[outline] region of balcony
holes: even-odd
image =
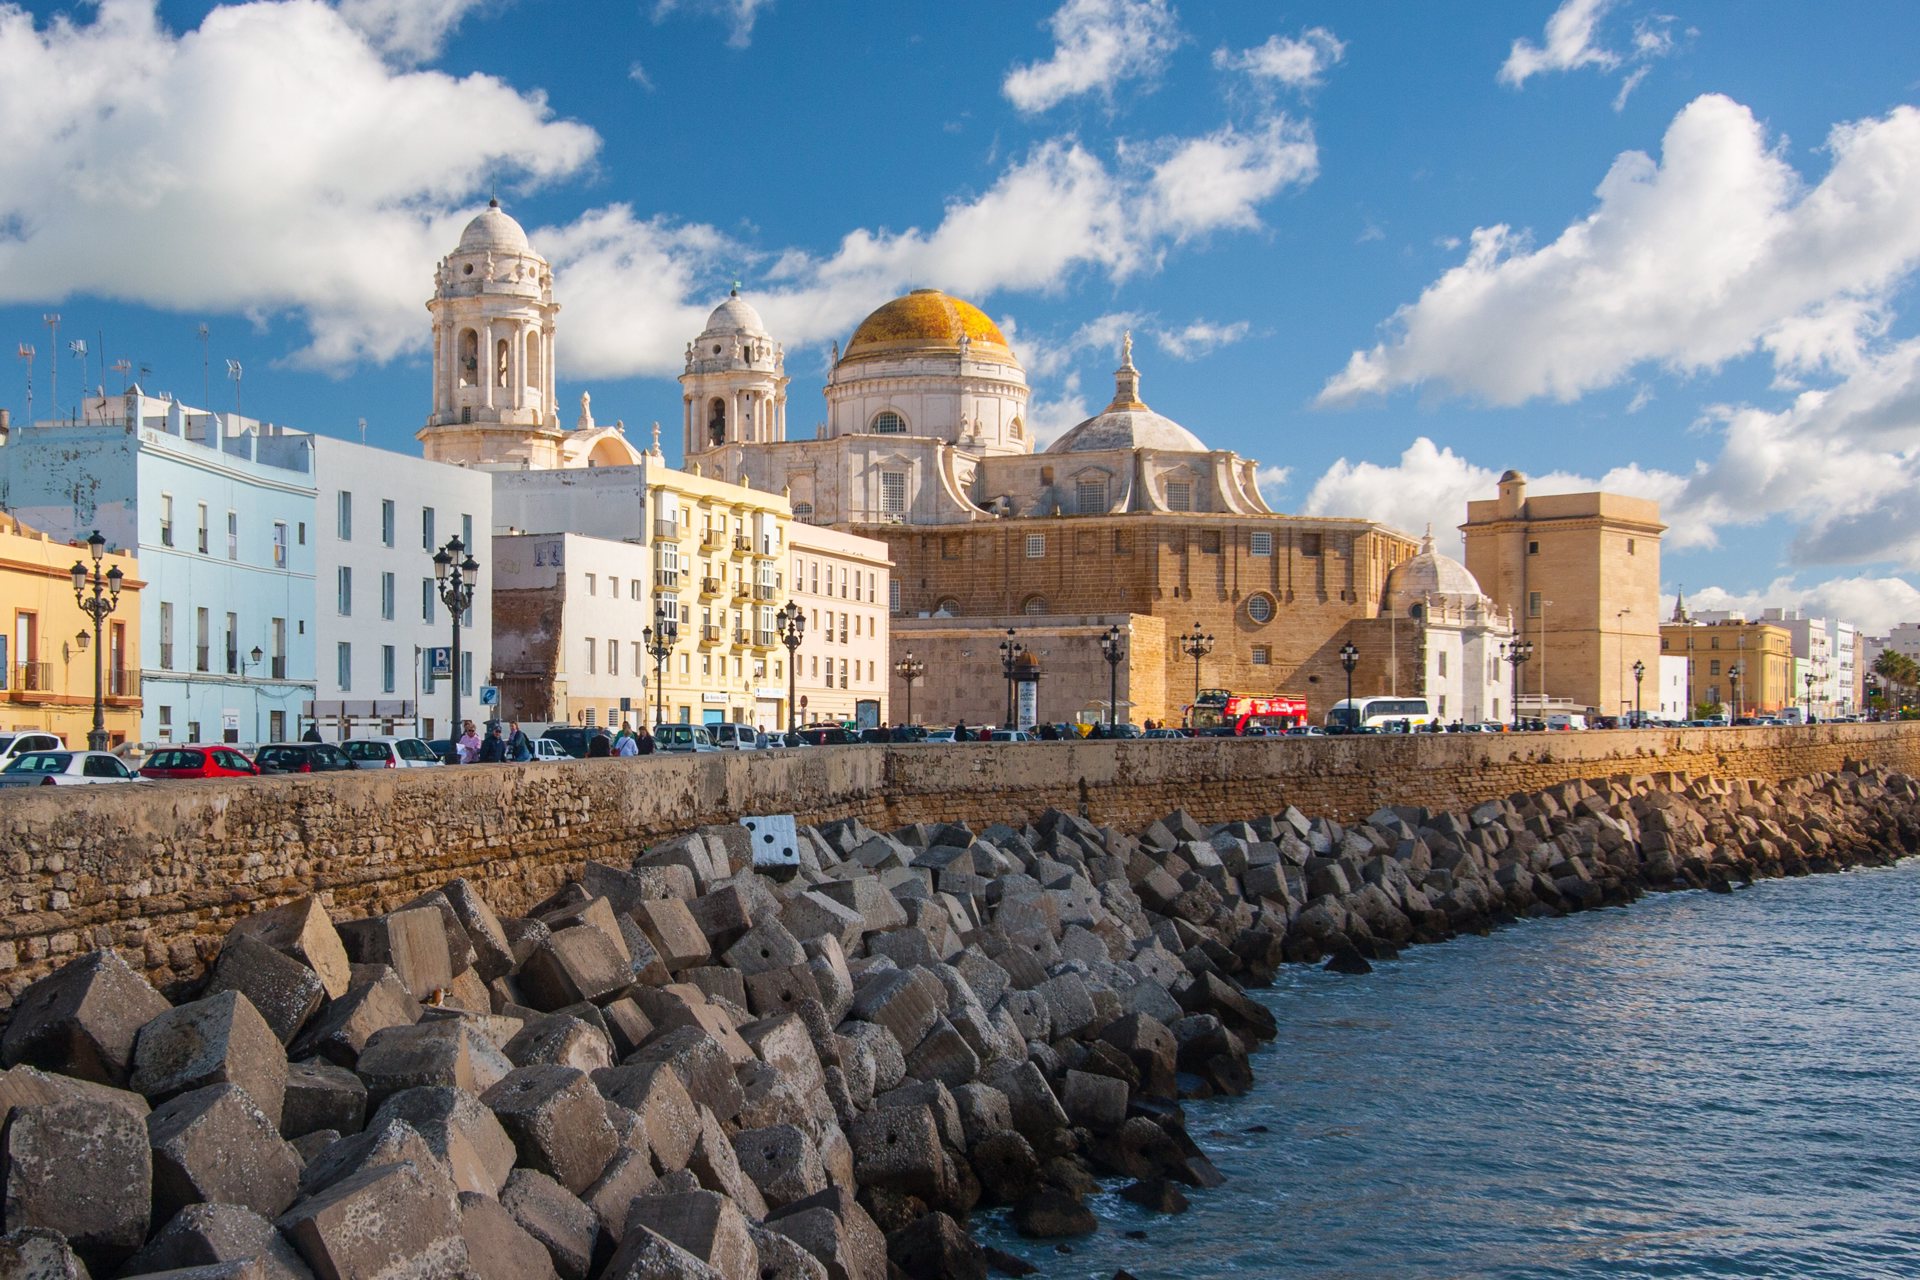
[[[237,675],[241,674],[239,651],[235,649],[228,649],[225,653],[225,672],[229,675]]]
[[[776,584],[768,583],[759,583],[754,587],[754,598],[758,601],[766,602],[774,600],[779,592]]]
[[[756,629],[753,633],[753,645],[757,648],[770,649],[775,647],[778,642],[775,633],[771,630],[764,630]]]
[[[270,673],[272,679],[286,679],[288,659],[284,655],[273,657],[270,661]]]
[[[703,532],[701,542],[701,550],[710,552],[719,549],[725,540],[725,533],[712,529],[708,529]]]
[[[752,632],[746,628],[736,629],[734,635],[735,643],[739,645],[749,645],[752,641]]]
[[[706,576],[701,579],[701,594],[703,598],[717,597],[723,593],[724,587],[720,579],[710,576]]]
[[[749,600],[752,596],[752,586],[744,581],[738,581],[733,583],[731,588],[734,599],[741,601]]]
[[[655,538],[672,541],[677,541],[682,533],[682,528],[677,521],[656,519],[653,528]]]
[[[733,553],[738,554],[750,553],[753,549],[753,540],[747,535],[736,535],[733,540]]]
[[[164,670],[171,670],[174,666],[174,648],[171,642],[163,642],[160,647],[159,656],[159,665]]]
[[[108,682],[105,696],[110,699],[119,700],[132,700],[140,697],[141,678],[139,669],[123,668],[115,668],[106,674]]]
[[[654,586],[661,589],[672,590],[678,590],[681,584],[684,571],[676,569],[655,569],[654,574]]]
[[[51,693],[51,664],[47,662],[23,662],[15,664],[13,685],[10,691],[12,700],[18,702],[41,702]]]
[[[722,638],[722,627],[715,625],[702,625],[700,641],[702,644],[711,645],[720,643]]]

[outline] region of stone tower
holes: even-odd
[[[739,296],[737,287],[711,314],[704,330],[688,347],[681,382],[683,389],[683,449],[688,465],[735,445],[779,443],[786,438],[786,385],[783,347],[772,339],[756,309]]]
[[[439,263],[431,302],[433,346],[433,404],[427,424],[417,435],[427,459],[469,466],[543,469],[559,465],[562,432],[554,394],[555,304],[549,263],[530,246],[523,228],[494,201],[467,225],[455,250]]]

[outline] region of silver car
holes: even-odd
[[[380,735],[369,738],[351,739],[338,744],[357,769],[410,768],[442,767],[442,762],[436,758],[427,743],[419,738],[388,735]]]
[[[716,750],[705,726],[675,723],[656,726],[654,730],[656,751],[670,753],[711,752]]]
[[[116,754],[104,751],[71,751],[63,750],[31,751],[16,757],[0,773],[0,786],[63,785],[81,785],[141,781]]]
[[[704,725],[714,748],[725,750],[758,750],[765,745],[762,735],[753,726],[729,722]]]

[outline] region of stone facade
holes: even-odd
[[[1920,774],[1920,723],[1547,734],[1063,743],[1028,746],[864,747],[323,775],[96,789],[83,807],[53,789],[29,788],[0,796],[0,827],[8,853],[0,937],[0,985],[11,995],[70,956],[98,947],[118,947],[162,985],[196,978],[236,916],[313,892],[338,916],[361,916],[395,907],[457,875],[472,878],[501,912],[522,913],[593,858],[624,865],[641,847],[694,826],[759,813],[792,813],[807,823],[852,815],[886,828],[912,821],[1017,822],[1053,806],[1133,829],[1179,807],[1205,822],[1279,811],[1287,805],[1352,822],[1391,802],[1456,809],[1573,779],[1670,772],[1780,780],[1863,761]]]
[[[936,616],[894,620],[894,647],[903,657],[910,651],[927,669],[914,688],[913,716],[920,724],[950,726],[961,720],[971,726],[998,725],[1005,719],[1008,690],[998,646],[1009,628],[1039,663],[1038,720],[1048,722],[1105,722],[1113,675],[1118,679],[1119,721],[1140,724],[1169,702],[1167,687],[1169,634],[1166,620],[1145,614],[1052,614],[1038,619],[1019,615],[958,619]],[[1126,652],[1116,671],[1111,672],[1100,648],[1102,635],[1117,625]],[[905,716],[906,688],[896,671],[892,678],[893,705]]]

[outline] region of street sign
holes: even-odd
[[[432,678],[449,678],[452,673],[452,650],[450,646],[436,646],[427,648],[428,672]]]
[[[240,716],[237,709],[222,709],[222,731],[237,731],[240,726]]]
[[[488,685],[482,685],[479,692],[480,703],[484,706],[497,706],[499,702],[499,691],[496,686]]]

